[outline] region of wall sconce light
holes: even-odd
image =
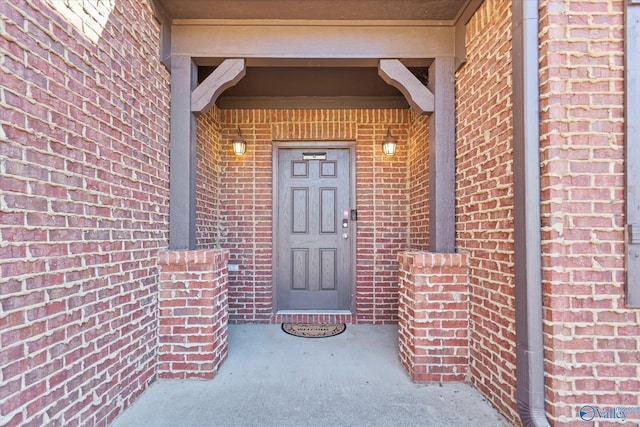
[[[246,142],[242,136],[241,133],[239,126],[237,129],[237,135],[232,137],[232,142],[233,150],[235,155],[240,156],[244,154],[246,150]]]
[[[396,148],[396,140],[391,134],[390,128],[388,128],[388,131],[386,136],[384,139],[382,146],[384,154],[388,156],[392,156],[395,154]]]

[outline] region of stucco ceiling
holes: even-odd
[[[170,17],[174,19],[286,19],[341,20],[453,20],[466,0],[157,0],[164,8]]]

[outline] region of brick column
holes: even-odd
[[[229,250],[194,250],[192,251],[167,251],[159,253],[160,278],[159,301],[159,331],[158,376],[163,378],[187,379],[191,378],[212,379],[227,356],[228,345],[227,338],[228,306],[228,266]]]
[[[469,365],[469,329],[468,255],[464,254],[449,253],[407,252],[398,253],[399,269],[399,356],[402,365],[414,382],[445,382],[466,381]]]

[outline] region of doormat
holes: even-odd
[[[346,323],[330,324],[304,324],[282,323],[282,330],[288,334],[295,336],[309,338],[321,338],[335,336],[340,334],[346,330]]]

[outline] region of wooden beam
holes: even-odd
[[[194,89],[191,95],[191,111],[197,114],[203,114],[211,108],[217,99],[224,90],[237,84],[246,74],[246,67],[244,59],[225,59],[203,82]]]
[[[458,16],[455,21],[455,48],[456,70],[462,66],[466,61],[466,26],[475,13],[485,0],[467,0],[460,11]]]
[[[625,7],[625,88],[626,97],[625,114],[625,157],[626,227],[626,302],[629,307],[640,308],[640,125],[637,120],[640,115],[640,0],[627,0]]]
[[[406,109],[408,105],[404,97],[400,96],[389,97],[385,96],[297,96],[242,96],[236,97],[222,96],[217,105],[222,109],[358,109],[362,108],[373,109]]]
[[[405,97],[413,109],[419,114],[430,113],[434,111],[434,94],[426,87],[397,59],[383,59],[379,61],[378,73],[385,82],[399,90]]]
[[[454,56],[455,30],[451,22],[421,23],[362,22],[354,21],[347,22],[323,21],[280,21],[186,20],[174,20],[172,24],[172,54],[188,56],[195,58],[319,58],[401,58],[405,59],[432,58],[439,56]]]
[[[150,4],[154,13],[154,16],[160,26],[159,55],[160,60],[167,69],[171,69],[170,61],[171,57],[171,20],[168,14],[162,5],[158,0],[152,0]]]
[[[196,118],[191,112],[191,94],[197,78],[196,68],[189,56],[172,56],[171,61],[170,141],[170,189],[169,212],[169,249],[176,250],[190,250],[196,248],[196,233],[195,229],[196,207]]]
[[[429,249],[433,252],[450,253],[455,251],[455,88],[454,84],[455,76],[455,57],[437,57],[429,68],[429,87],[434,93],[434,106],[429,122]]]

